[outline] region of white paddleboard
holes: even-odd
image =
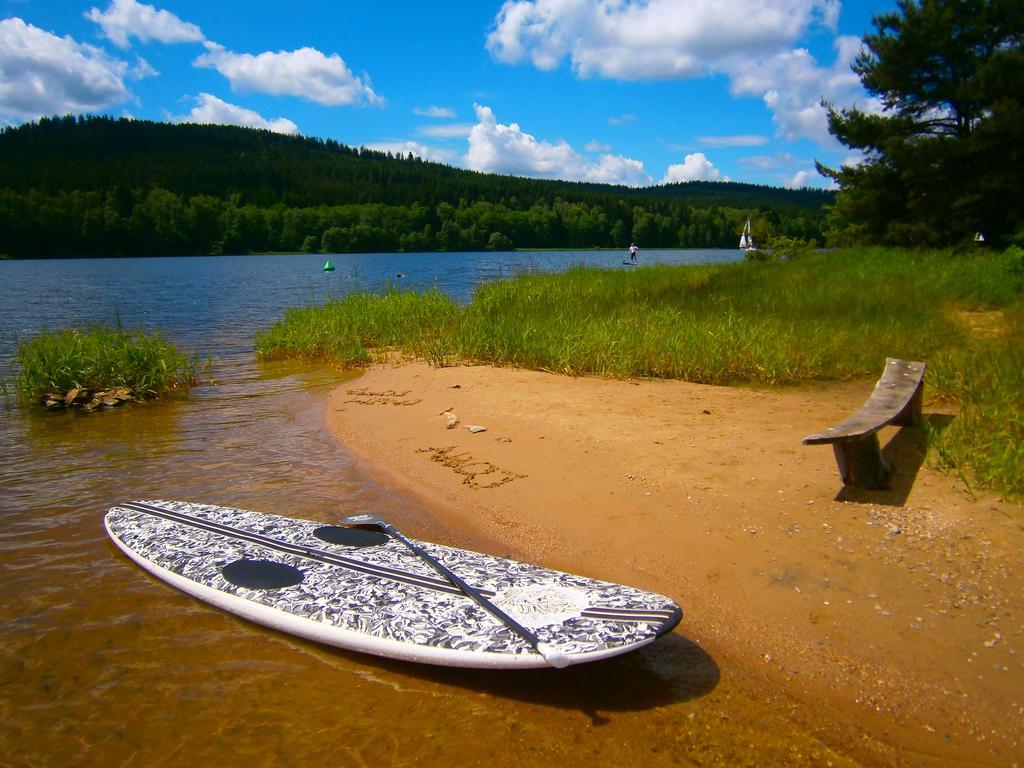
[[[448,666],[503,669],[551,666],[521,635],[469,597],[396,538],[385,533],[218,506],[169,501],[133,501],[110,508],[104,524],[113,542],[130,558],[158,578],[196,598],[254,622],[307,639],[378,656]],[[680,607],[662,595],[475,552],[423,542],[413,542],[438,561],[571,664],[595,661],[638,649],[671,630],[681,619]]]

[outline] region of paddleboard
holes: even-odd
[[[636,266],[639,264],[637,263],[627,259],[622,261],[623,266],[624,265],[632,266]]]
[[[174,501],[131,501],[112,507],[103,520],[110,539],[132,560],[159,579],[200,600],[261,625],[318,642],[385,657],[446,666],[503,669],[538,668],[552,666],[524,637],[468,596],[399,539],[386,533],[225,507]],[[417,541],[412,542],[523,627],[570,665],[599,660],[641,648],[672,629],[681,619],[680,607],[663,595],[472,551]]]

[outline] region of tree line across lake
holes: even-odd
[[[243,253],[262,251],[312,251],[345,252],[625,247],[633,240],[645,247],[735,247],[745,219],[752,218],[760,232],[822,242],[823,206],[833,196],[822,190],[786,190],[752,185],[697,182],[643,189],[528,179],[472,172],[405,156],[355,149],[334,142],[224,126],[175,125],[99,117],[64,117],[5,129],[0,135],[0,253],[18,257]]]
[[[0,251],[16,257],[246,253],[268,251],[345,252],[503,250],[515,248],[563,248],[626,247],[632,240],[646,247],[733,248],[746,213],[741,209],[619,203],[608,206],[556,199],[537,203],[524,211],[499,202],[398,206],[375,203],[291,208],[278,204],[266,208],[205,195],[185,198],[161,187],[147,190],[43,193],[0,191]],[[821,217],[813,213],[790,215],[770,210],[757,212],[760,226],[799,238],[820,238]]]

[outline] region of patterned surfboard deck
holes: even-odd
[[[525,668],[549,666],[529,643],[460,591],[401,542],[387,534],[238,509],[174,501],[132,501],[111,508],[104,519],[107,532],[118,547],[150,573],[194,597],[255,622],[311,640],[381,656],[448,666],[488,668]],[[475,552],[424,542],[416,543],[549,646],[568,656],[572,664],[602,659],[642,647],[673,628],[681,618],[680,607],[662,595]]]

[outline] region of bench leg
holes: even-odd
[[[889,487],[889,481],[893,469],[882,457],[877,433],[872,433],[863,437],[837,441],[833,446],[840,475],[844,485],[855,485],[871,489],[885,489]]]
[[[916,426],[922,423],[923,419],[922,415],[922,411],[924,387],[924,381],[921,380],[910,399],[900,412],[890,423],[897,426]]]

